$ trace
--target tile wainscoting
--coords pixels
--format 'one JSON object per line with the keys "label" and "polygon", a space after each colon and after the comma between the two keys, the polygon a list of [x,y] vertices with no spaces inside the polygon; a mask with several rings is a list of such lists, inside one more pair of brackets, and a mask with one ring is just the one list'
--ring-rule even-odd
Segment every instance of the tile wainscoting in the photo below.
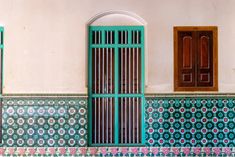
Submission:
{"label": "tile wainscoting", "polygon": [[1,146],[6,147],[60,147],[87,146],[87,98],[79,97],[81,98],[3,98],[2,102],[2,142]]}
{"label": "tile wainscoting", "polygon": [[190,97],[186,98],[174,98],[170,97],[166,98],[161,98],[148,97],[146,100],[146,112],[145,116],[146,120],[146,145],[149,146],[172,147],[235,147],[235,99],[231,98],[225,98],[207,97],[199,98],[201,97],[194,98]]}
{"label": "tile wainscoting", "polygon": [[145,147],[87,147],[87,121],[87,97],[21,97],[2,97],[2,142],[0,149],[0,155],[9,156],[29,155],[46,156],[56,155],[73,156],[197,156],[235,156],[235,96],[220,96],[212,95],[195,96],[191,95],[187,96],[180,95],[156,96],[146,96],[145,112],[146,143]]}

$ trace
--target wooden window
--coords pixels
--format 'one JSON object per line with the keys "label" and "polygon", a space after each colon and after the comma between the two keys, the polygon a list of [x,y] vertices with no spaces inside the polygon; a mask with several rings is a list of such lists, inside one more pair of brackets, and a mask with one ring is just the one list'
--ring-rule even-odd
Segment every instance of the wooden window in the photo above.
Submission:
{"label": "wooden window", "polygon": [[93,146],[102,146],[136,144],[144,144],[144,65],[144,28],[141,26],[90,26],[89,31],[89,107],[89,133],[90,137],[89,140],[89,144]]}
{"label": "wooden window", "polygon": [[174,27],[174,90],[177,91],[218,91],[218,70],[217,66],[218,62],[217,57],[217,27],[213,26],[203,27],[191,27]]}

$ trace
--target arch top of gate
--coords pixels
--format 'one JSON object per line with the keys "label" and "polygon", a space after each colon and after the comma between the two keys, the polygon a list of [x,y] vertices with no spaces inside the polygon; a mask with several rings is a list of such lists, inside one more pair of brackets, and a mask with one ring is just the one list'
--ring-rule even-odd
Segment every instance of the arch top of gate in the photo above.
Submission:
{"label": "arch top of gate", "polygon": [[87,24],[90,26],[105,26],[126,25],[124,26],[133,25],[146,25],[147,23],[145,20],[136,14],[128,11],[117,10],[113,10],[111,11],[106,11],[98,14],[93,17],[89,20]]}

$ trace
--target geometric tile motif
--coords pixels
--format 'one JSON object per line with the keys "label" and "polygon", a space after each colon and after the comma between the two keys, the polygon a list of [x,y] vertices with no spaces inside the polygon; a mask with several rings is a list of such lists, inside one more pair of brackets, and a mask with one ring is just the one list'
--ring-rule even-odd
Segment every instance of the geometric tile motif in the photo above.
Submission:
{"label": "geometric tile motif", "polygon": [[166,147],[36,147],[38,148],[32,147],[21,147],[15,148],[17,147],[2,147],[0,150],[0,156],[61,156],[68,157],[72,156],[87,157],[124,157],[161,157],[195,157],[193,156],[200,157],[233,157],[235,154],[235,148],[223,147],[213,147],[215,148],[205,147],[202,148],[198,147],[191,147],[193,148],[185,147],[170,147],[172,148]]}
{"label": "geometric tile motif", "polygon": [[0,146],[7,147],[62,147],[87,146],[87,99],[80,97],[78,98],[43,98],[39,99],[31,98],[4,98],[2,111],[3,115],[2,124],[2,143]]}
{"label": "geometric tile motif", "polygon": [[169,147],[235,147],[235,100],[231,98],[165,98],[161,98],[147,97],[146,100],[145,124],[146,128],[146,146]]}

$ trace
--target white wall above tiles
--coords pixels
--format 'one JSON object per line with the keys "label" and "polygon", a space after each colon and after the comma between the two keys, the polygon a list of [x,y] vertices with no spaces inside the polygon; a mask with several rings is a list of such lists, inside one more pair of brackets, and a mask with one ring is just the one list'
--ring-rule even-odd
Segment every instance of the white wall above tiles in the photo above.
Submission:
{"label": "white wall above tiles", "polygon": [[219,55],[219,92],[235,92],[235,55],[234,51],[235,39],[235,0],[229,0],[224,1],[220,0],[152,0],[101,0],[97,1],[93,0],[40,0],[36,1],[28,0],[0,0],[0,22],[5,28],[4,80],[4,93],[87,93],[86,87],[87,41],[87,24],[91,18],[100,13],[109,10],[123,10],[131,12],[139,16],[147,22],[147,48],[146,77],[149,79],[146,87],[146,93],[166,93],[173,92],[173,26],[186,26],[190,25],[203,26],[209,25],[218,26],[219,47],[218,51]]}

